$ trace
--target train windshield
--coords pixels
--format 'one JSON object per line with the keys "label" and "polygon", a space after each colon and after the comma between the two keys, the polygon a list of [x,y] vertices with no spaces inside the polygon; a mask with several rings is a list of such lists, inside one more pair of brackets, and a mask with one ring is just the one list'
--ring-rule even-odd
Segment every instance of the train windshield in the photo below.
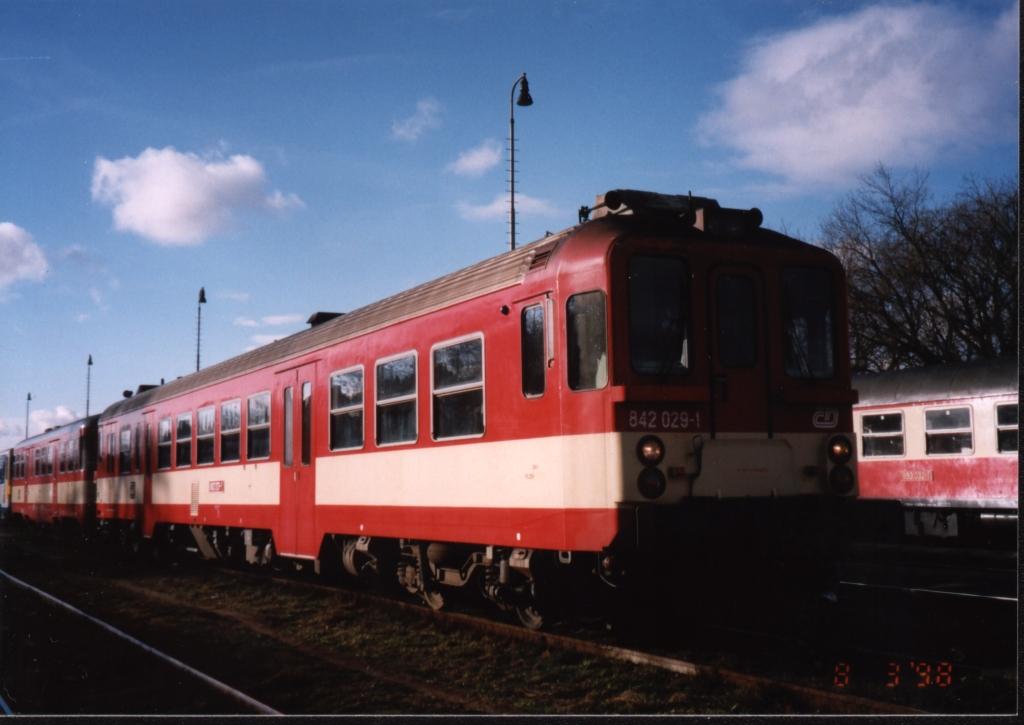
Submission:
{"label": "train windshield", "polygon": [[630,357],[633,370],[639,374],[652,375],[684,374],[689,368],[689,276],[686,263],[680,258],[637,255],[631,258],[629,265],[629,291]]}
{"label": "train windshield", "polygon": [[834,297],[831,273],[827,270],[808,268],[785,268],[782,274],[782,283],[785,369],[790,377],[819,379],[830,378],[834,375]]}

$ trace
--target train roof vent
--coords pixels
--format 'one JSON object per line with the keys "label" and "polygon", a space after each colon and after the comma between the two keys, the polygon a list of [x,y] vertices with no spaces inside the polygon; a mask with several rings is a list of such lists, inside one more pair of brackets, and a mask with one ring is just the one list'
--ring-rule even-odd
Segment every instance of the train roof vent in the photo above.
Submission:
{"label": "train roof vent", "polygon": [[135,395],[137,395],[152,389],[159,387],[158,385],[148,384],[140,384],[135,391]]}
{"label": "train roof vent", "polygon": [[553,243],[542,247],[538,248],[534,253],[530,261],[528,272],[543,269],[546,265],[554,250],[555,244]]}
{"label": "train roof vent", "polygon": [[596,219],[605,216],[643,216],[675,218],[702,231],[723,236],[734,236],[751,231],[761,225],[764,217],[758,208],[746,210],[721,207],[715,199],[690,195],[672,195],[627,189],[609,191],[596,197],[594,207],[581,209],[581,220],[586,215]]}
{"label": "train roof vent", "polygon": [[333,312],[319,311],[314,313],[307,319],[307,323],[312,327],[315,327],[323,323],[346,314],[342,312]]}

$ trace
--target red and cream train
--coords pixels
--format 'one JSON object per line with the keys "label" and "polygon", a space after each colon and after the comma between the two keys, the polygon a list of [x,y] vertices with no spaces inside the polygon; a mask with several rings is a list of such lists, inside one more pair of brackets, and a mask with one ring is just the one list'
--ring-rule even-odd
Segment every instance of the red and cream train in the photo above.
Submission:
{"label": "red and cream train", "polygon": [[38,521],[73,517],[157,546],[188,545],[208,556],[257,562],[279,557],[390,576],[437,607],[444,587],[477,582],[486,596],[516,611],[530,627],[541,624],[540,602],[562,568],[585,571],[612,585],[656,558],[677,565],[726,551],[758,562],[788,552],[813,568],[829,556],[834,511],[857,492],[844,274],[835,256],[760,226],[761,212],[722,208],[712,199],[615,190],[600,197],[574,227],[347,314],[314,314],[309,329],[162,385],[143,388],[92,417],[19,443],[13,454],[13,512]]}
{"label": "red and cream train", "polygon": [[1019,374],[1016,359],[998,359],[855,376],[854,385],[860,396],[854,411],[855,427],[860,443],[858,475],[861,505],[870,511],[872,504],[894,504],[875,508],[875,528],[911,540],[939,539],[990,546],[996,538],[1011,546],[1016,544],[1019,470],[1018,437]]}

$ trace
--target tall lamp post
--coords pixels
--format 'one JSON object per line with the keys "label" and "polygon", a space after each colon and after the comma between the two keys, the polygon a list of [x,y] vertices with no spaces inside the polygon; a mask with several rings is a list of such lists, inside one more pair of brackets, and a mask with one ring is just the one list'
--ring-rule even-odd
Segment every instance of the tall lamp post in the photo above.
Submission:
{"label": "tall lamp post", "polygon": [[30,391],[27,395],[26,403],[25,424],[25,438],[27,439],[29,436],[29,408],[31,399],[31,395]]}
{"label": "tall lamp post", "polygon": [[199,293],[197,307],[197,340],[196,363],[196,371],[198,372],[200,368],[200,351],[201,329],[201,306],[206,303],[205,288],[201,286]]}
{"label": "tall lamp post", "polygon": [[[514,105],[529,106],[533,104],[533,100],[530,94],[527,78],[525,72],[513,84],[510,94],[510,208],[509,212],[510,234],[510,250],[515,250],[516,246],[515,193],[515,152]],[[513,102],[517,85],[520,87],[519,97]]]}
{"label": "tall lamp post", "polygon": [[93,365],[93,360],[91,354],[89,354],[87,362],[87,387],[86,396],[85,417],[89,416],[90,401],[91,383],[91,368]]}

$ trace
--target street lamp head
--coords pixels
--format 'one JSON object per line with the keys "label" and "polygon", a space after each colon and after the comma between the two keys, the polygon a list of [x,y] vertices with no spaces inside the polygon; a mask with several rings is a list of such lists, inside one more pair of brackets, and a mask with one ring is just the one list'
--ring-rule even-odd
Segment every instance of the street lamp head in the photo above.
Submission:
{"label": "street lamp head", "polygon": [[205,288],[201,286],[199,293],[198,303],[203,304],[207,302],[205,294]]}
{"label": "street lamp head", "polygon": [[530,94],[528,82],[525,73],[523,73],[520,79],[520,93],[518,98],[516,104],[520,106],[529,106],[533,104],[533,100]]}

